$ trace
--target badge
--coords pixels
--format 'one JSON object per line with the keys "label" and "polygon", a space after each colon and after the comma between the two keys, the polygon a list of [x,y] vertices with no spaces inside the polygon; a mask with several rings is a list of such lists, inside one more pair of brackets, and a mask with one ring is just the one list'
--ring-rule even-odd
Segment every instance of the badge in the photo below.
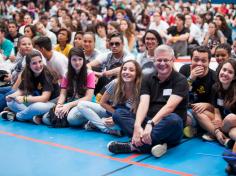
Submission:
{"label": "badge", "polygon": [[217,99],[217,105],[222,106],[224,105],[224,103],[223,99]]}
{"label": "badge", "polygon": [[163,96],[170,96],[172,93],[172,89],[164,89],[163,92]]}

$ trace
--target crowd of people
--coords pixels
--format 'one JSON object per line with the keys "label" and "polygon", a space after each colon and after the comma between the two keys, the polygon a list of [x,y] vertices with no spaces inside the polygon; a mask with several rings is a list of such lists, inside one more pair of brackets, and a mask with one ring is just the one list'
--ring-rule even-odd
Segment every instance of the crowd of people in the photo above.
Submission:
{"label": "crowd of people", "polygon": [[[198,1],[194,2],[156,1],[128,0],[72,1],[68,0],[60,1],[27,1],[7,0],[0,2],[0,84],[0,112],[3,119],[14,121],[30,122],[57,127],[82,127],[88,130],[96,130],[111,135],[120,136],[127,135],[131,140],[126,142],[111,141],[108,145],[108,150],[113,153],[129,153],[133,152],[150,153],[157,157],[161,157],[169,147],[173,147],[179,144],[183,136],[188,137],[200,136],[207,141],[217,141],[222,145],[236,151],[236,5],[223,3],[219,5]],[[179,70],[175,70],[174,61],[182,56],[187,56],[191,57],[191,63],[183,65]],[[213,56],[218,64],[217,70],[212,70],[209,65]]]}

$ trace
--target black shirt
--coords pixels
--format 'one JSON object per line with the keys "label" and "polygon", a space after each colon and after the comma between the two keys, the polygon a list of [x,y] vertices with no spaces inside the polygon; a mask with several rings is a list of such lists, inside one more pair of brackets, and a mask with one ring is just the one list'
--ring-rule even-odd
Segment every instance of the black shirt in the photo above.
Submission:
{"label": "black shirt", "polygon": [[189,29],[184,27],[181,31],[178,31],[176,26],[172,26],[167,29],[167,34],[171,34],[173,36],[178,36],[183,34],[190,33]]}
{"label": "black shirt", "polygon": [[[211,103],[211,99],[209,98],[211,94],[211,89],[216,80],[216,72],[210,69],[209,70],[206,76],[199,78],[198,76],[192,83],[192,89],[193,90],[189,91],[189,102],[191,103],[195,103],[204,102]],[[190,75],[190,64],[186,64],[181,67],[179,72],[183,74],[187,79]]]}
{"label": "black shirt", "polygon": [[186,120],[188,93],[188,85],[187,80],[184,76],[177,72],[173,70],[169,78],[165,81],[161,83],[160,82],[156,74],[154,73],[148,75],[143,79],[141,89],[141,95],[147,94],[150,95],[150,99],[149,108],[147,115],[149,117],[153,118],[157,113],[167,102],[171,94],[172,95],[177,95],[183,97],[183,99],[180,103],[176,108],[173,113],[177,113],[183,120],[184,121]]}
{"label": "black shirt", "polygon": [[[52,83],[52,79],[49,78],[51,77],[46,78],[43,73],[38,76],[33,78],[35,79],[32,80],[33,84],[33,91],[26,94],[36,96],[38,96],[42,95],[42,92],[47,91],[51,92],[51,95],[49,100],[51,100],[59,96],[59,90],[60,92],[59,84],[57,83]],[[20,85],[19,84],[19,89],[23,91],[24,91],[24,81],[23,79]]]}
{"label": "black shirt", "polygon": [[215,108],[218,108],[220,112],[222,118],[225,118],[228,114],[232,113],[236,114],[236,105],[230,109],[228,109],[225,107],[224,106],[224,102],[225,96],[227,92],[227,90],[223,91],[219,91],[216,84],[215,83],[212,87],[211,101]]}

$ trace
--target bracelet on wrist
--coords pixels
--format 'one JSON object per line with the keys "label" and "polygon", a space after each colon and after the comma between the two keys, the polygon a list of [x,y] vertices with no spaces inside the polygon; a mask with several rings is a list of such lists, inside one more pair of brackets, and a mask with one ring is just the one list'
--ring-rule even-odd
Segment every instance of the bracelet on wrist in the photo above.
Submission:
{"label": "bracelet on wrist", "polygon": [[217,133],[221,132],[220,128],[216,128],[214,131],[215,135],[217,135]]}

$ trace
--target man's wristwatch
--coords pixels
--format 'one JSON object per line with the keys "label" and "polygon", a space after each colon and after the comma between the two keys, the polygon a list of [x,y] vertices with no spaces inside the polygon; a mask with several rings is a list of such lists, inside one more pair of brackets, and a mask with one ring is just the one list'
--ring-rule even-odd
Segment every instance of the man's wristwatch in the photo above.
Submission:
{"label": "man's wristwatch", "polygon": [[153,128],[155,126],[154,122],[152,120],[148,120],[147,123],[148,124],[150,124]]}

